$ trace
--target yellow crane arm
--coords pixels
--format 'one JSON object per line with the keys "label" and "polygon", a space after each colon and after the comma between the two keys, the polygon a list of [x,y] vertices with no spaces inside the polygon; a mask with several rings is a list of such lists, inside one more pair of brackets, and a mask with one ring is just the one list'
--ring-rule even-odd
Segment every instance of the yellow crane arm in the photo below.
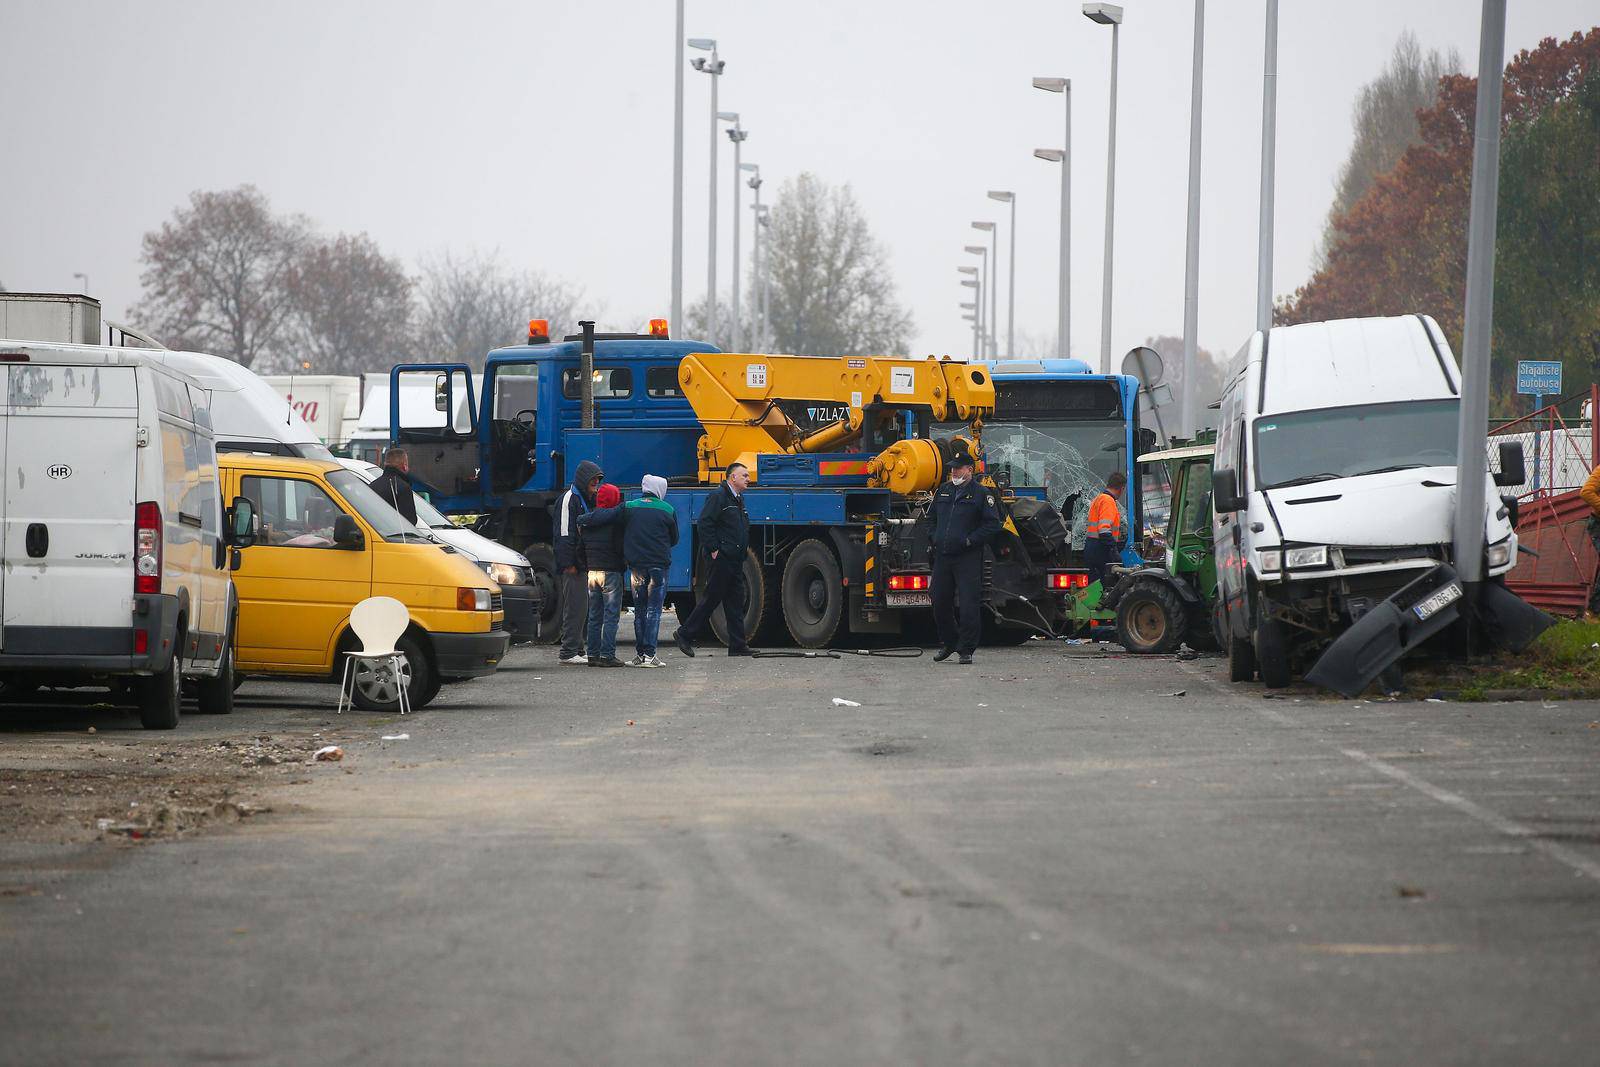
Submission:
{"label": "yellow crane arm", "polygon": [[[929,410],[934,421],[980,419],[994,410],[995,392],[986,368],[961,362],[929,358],[922,360],[876,356],[846,357],[718,353],[695,353],[682,357],[678,380],[704,430],[699,449],[701,480],[710,482],[732,462],[743,462],[756,474],[759,454],[840,451],[862,434],[869,405]],[[845,417],[807,434],[783,411],[782,403],[790,401],[835,405],[845,409]]]}

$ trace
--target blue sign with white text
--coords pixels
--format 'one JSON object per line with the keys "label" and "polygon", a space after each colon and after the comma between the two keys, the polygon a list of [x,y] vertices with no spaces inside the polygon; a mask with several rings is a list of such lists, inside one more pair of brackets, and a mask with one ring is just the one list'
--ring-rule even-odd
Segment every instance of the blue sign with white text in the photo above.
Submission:
{"label": "blue sign with white text", "polygon": [[1556,396],[1562,393],[1562,361],[1521,360],[1517,365],[1517,393],[1525,395]]}

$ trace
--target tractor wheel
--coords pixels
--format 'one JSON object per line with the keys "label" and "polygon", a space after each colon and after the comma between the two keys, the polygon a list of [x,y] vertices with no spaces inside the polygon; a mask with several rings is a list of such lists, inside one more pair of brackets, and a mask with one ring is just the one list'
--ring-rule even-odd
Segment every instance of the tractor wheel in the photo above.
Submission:
{"label": "tractor wheel", "polygon": [[1187,629],[1187,614],[1182,599],[1166,582],[1146,580],[1139,582],[1122,596],[1117,611],[1117,640],[1130,652],[1144,654],[1166,654],[1175,651],[1182,641]]}

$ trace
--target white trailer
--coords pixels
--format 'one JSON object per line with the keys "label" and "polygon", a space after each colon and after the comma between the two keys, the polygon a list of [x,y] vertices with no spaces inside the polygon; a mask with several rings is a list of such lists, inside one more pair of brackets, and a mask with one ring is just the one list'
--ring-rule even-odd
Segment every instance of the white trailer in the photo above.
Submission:
{"label": "white trailer", "polygon": [[361,409],[362,377],[353,375],[262,375],[263,380],[282,396],[292,409],[313,431],[324,444],[335,446],[348,441],[354,432]]}

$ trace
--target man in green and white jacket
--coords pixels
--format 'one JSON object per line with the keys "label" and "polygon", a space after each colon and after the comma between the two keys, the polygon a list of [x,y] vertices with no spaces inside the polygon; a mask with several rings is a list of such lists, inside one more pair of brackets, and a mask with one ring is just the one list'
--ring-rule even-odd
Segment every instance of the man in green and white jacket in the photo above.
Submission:
{"label": "man in green and white jacket", "polygon": [[656,656],[660,622],[666,590],[666,578],[673,548],[678,542],[679,534],[677,512],[665,499],[667,480],[661,476],[645,475],[642,480],[642,495],[617,507],[596,510],[580,517],[577,522],[583,526],[605,525],[620,521],[624,524],[623,545],[624,559],[632,577],[636,655],[627,665],[638,667],[660,667],[666,665]]}

